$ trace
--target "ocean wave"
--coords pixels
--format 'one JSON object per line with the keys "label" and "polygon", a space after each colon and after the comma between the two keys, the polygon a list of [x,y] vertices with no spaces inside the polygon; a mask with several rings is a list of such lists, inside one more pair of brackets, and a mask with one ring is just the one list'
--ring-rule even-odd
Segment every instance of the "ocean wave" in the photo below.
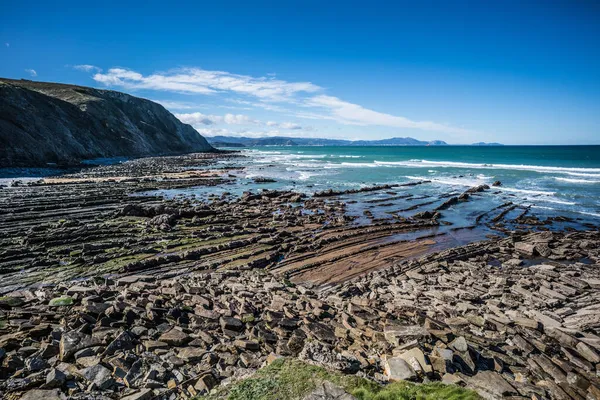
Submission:
{"label": "ocean wave", "polygon": [[556,192],[546,191],[536,190],[522,189],[506,187],[501,186],[499,187],[494,187],[494,189],[498,189],[502,191],[514,192],[517,193],[531,194],[540,195],[553,196],[557,193]]}
{"label": "ocean wave", "polygon": [[343,162],[341,163],[328,163],[324,165],[323,164],[323,168],[329,169],[348,168],[372,168],[377,167],[377,166],[371,163],[357,163],[347,162]]}
{"label": "ocean wave", "polygon": [[481,180],[465,178],[454,178],[446,179],[434,178],[426,176],[406,176],[404,177],[413,180],[421,180],[419,181],[427,180],[432,182],[437,183],[456,186],[456,185],[461,186],[471,187],[480,185],[485,183],[485,181]]}
{"label": "ocean wave", "polygon": [[600,168],[563,167],[549,166],[526,165],[508,164],[496,164],[486,163],[482,164],[474,163],[444,161],[414,160],[404,161],[374,161],[374,164],[382,166],[395,166],[418,167],[425,167],[429,168],[433,167],[450,168],[488,169],[518,170],[551,173],[563,173],[567,174],[574,173],[600,174]]}
{"label": "ocean wave", "polygon": [[534,202],[537,201],[546,202],[555,204],[568,205],[575,205],[578,203],[566,201],[551,198],[539,197],[537,198],[526,198],[526,200]]}
{"label": "ocean wave", "polygon": [[600,217],[600,213],[596,213],[587,211],[577,210],[570,210],[558,209],[551,207],[536,205],[531,205],[532,208],[538,209],[542,209],[550,211],[555,211],[556,213],[554,214],[567,213],[573,213],[587,215],[595,217]]}
{"label": "ocean wave", "polygon": [[553,179],[560,181],[572,183],[592,184],[599,183],[600,183],[600,180],[592,180],[580,179],[566,178],[556,177]]}
{"label": "ocean wave", "polygon": [[[454,185],[465,186],[471,187],[480,185],[486,183],[486,181],[482,179],[476,180],[477,179],[459,178],[442,179],[423,176],[405,176],[406,178],[414,180],[429,180],[435,183],[450,185]],[[520,193],[531,195],[535,195],[554,196],[556,192],[537,190],[523,189],[501,186],[499,187],[495,187],[492,189],[509,192]]]}

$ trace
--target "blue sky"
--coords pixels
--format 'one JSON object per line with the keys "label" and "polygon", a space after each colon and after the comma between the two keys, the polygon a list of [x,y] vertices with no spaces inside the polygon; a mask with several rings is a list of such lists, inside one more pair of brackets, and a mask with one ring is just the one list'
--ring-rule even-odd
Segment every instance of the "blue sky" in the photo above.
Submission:
{"label": "blue sky", "polygon": [[204,135],[289,136],[371,139],[409,136],[424,140],[440,139],[453,143],[497,141],[509,144],[600,144],[600,3],[593,1],[553,1],[539,2],[457,2],[437,1],[407,2],[300,1],[296,2],[223,2],[107,1],[97,3],[79,2],[8,2],[0,15],[0,76],[62,82],[119,90],[160,102]]}

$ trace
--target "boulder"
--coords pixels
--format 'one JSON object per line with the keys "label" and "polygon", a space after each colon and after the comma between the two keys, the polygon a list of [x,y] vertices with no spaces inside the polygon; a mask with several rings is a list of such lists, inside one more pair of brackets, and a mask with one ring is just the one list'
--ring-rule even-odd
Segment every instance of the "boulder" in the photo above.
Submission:
{"label": "boulder", "polygon": [[412,380],[416,378],[417,376],[416,372],[406,360],[400,357],[388,357],[384,362],[384,373],[387,378],[391,381]]}

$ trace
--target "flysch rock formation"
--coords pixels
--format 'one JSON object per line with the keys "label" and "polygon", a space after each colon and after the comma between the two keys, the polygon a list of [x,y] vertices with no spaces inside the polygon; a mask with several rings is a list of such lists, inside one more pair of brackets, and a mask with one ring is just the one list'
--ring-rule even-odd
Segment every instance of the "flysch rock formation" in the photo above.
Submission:
{"label": "flysch rock formation", "polygon": [[[437,215],[448,210],[443,207],[414,217],[356,225],[339,196],[358,196],[382,190],[392,197],[406,196],[399,186],[375,186],[357,191],[317,193],[314,197],[287,191],[265,191],[233,197],[226,192],[207,201],[188,198],[164,199],[148,190],[232,184],[236,171],[224,165],[210,167],[219,154],[196,154],[183,156],[141,159],[28,183],[13,182],[13,187],[0,189],[0,271],[0,396],[9,399],[166,399],[191,398],[249,375],[278,357],[292,357],[384,383],[398,380],[446,382],[473,388],[485,398],[542,399],[599,399],[600,336],[600,277],[600,234],[597,229],[570,232],[550,231],[553,221],[517,217],[519,230],[507,230],[510,216],[497,208],[488,214],[502,236],[432,253],[433,243],[445,236],[430,235],[412,240],[398,239],[397,235],[438,226]],[[455,207],[477,199],[488,188],[476,186],[451,201]],[[445,196],[437,201],[442,205],[454,196]]]}
{"label": "flysch rock formation", "polygon": [[115,157],[134,157],[189,153],[214,150],[202,136],[189,125],[182,123],[162,106],[154,102],[119,92],[72,85],[0,78],[0,167],[44,167],[50,164],[73,165],[87,159]]}
{"label": "flysch rock formation", "polygon": [[[380,381],[408,380],[412,381],[439,380],[476,389],[484,398],[599,399],[600,321],[598,265],[565,261],[579,256],[598,263],[600,236],[597,232],[564,234],[544,232],[473,244],[398,264],[322,291],[309,285],[294,285],[263,270],[235,270],[153,275],[135,274],[116,279],[97,279],[53,285],[14,292],[0,301],[6,323],[0,341],[2,364],[0,390],[8,400],[31,392],[53,394],[54,398],[89,398],[90,394],[104,398],[163,398],[192,397],[257,369],[276,356],[290,356],[348,373],[356,373]],[[521,265],[535,247],[548,247],[553,259],[538,259],[536,265]],[[489,265],[492,255],[501,265]]]}

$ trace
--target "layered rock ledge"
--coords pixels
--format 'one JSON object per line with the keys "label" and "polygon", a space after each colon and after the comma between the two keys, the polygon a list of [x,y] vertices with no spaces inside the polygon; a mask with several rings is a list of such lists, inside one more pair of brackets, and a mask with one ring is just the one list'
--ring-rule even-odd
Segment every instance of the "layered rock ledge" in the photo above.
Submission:
{"label": "layered rock ledge", "polygon": [[44,394],[49,398],[170,398],[195,396],[242,377],[279,356],[288,356],[379,381],[408,380],[417,382],[437,380],[473,388],[486,398],[595,399],[600,397],[600,338],[597,334],[600,323],[598,264],[600,237],[599,232],[513,234],[501,240],[480,242],[399,263],[344,283],[323,288],[289,282],[262,269],[239,269],[196,272],[182,275],[179,271],[152,275],[136,274],[63,283],[14,292],[0,300],[3,324],[0,342],[2,363],[0,391],[6,399]]}

